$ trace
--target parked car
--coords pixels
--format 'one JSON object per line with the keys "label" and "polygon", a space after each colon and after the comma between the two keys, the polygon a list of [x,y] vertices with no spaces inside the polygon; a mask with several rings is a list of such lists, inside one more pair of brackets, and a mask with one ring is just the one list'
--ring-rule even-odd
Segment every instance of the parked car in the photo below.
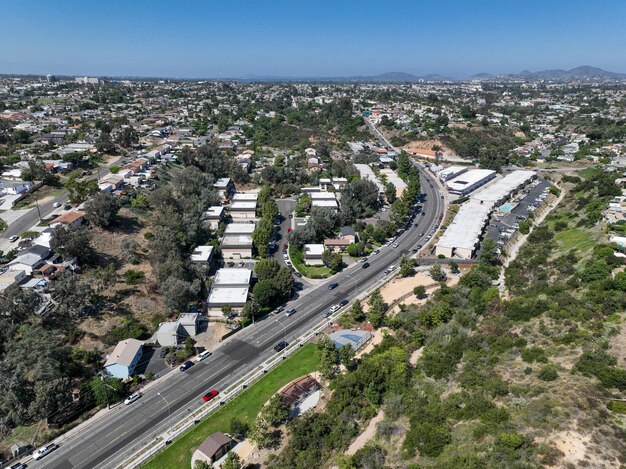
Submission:
{"label": "parked car", "polygon": [[60,202],[56,202],[53,204],[53,208],[58,208],[62,205],[61,204]]}
{"label": "parked car", "polygon": [[51,443],[40,448],[33,453],[33,459],[38,460],[44,457],[52,452],[58,448],[58,445]]}
{"label": "parked car", "polygon": [[296,277],[301,278],[302,278],[302,274],[300,272],[296,271],[295,270],[294,274]]}
{"label": "parked car", "polygon": [[212,354],[210,351],[206,350],[196,356],[195,360],[196,362],[200,362],[212,355]]}
{"label": "parked car", "polygon": [[294,308],[292,308],[288,310],[285,314],[286,317],[288,317],[296,313],[296,309]]}
{"label": "parked car", "polygon": [[124,404],[127,405],[129,405],[136,401],[142,397],[142,393],[138,392],[132,394],[124,400]]}
{"label": "parked car", "polygon": [[274,350],[277,352],[279,352],[286,348],[288,346],[288,342],[284,340],[283,340],[279,342],[274,346]]}
{"label": "parked car", "polygon": [[330,311],[333,313],[336,312],[339,308],[340,310],[340,305],[338,304],[336,304],[330,307]]}
{"label": "parked car", "polygon": [[350,302],[346,299],[342,299],[344,300],[341,300],[339,304],[341,308],[342,307],[345,306]]}
{"label": "parked car", "polygon": [[331,312],[328,308],[323,314],[323,317],[326,318],[330,317],[332,314],[332,310]]}
{"label": "parked car", "polygon": [[188,369],[193,366],[193,362],[191,361],[185,361],[179,368],[179,370],[182,372],[186,371]]}
{"label": "parked car", "polygon": [[219,393],[220,392],[214,389],[213,389],[202,396],[202,400],[206,402],[208,402],[216,397]]}
{"label": "parked car", "polygon": [[328,287],[329,290],[332,290],[338,286],[338,283],[337,282],[333,282],[329,284]]}
{"label": "parked car", "polygon": [[16,235],[12,235],[14,236],[9,237],[9,241],[11,242],[15,242],[20,237]]}
{"label": "parked car", "polygon": [[[23,463],[16,463],[9,467],[9,469],[26,469],[27,467],[27,465]],[[0,465],[1,464],[5,461],[0,461]]]}
{"label": "parked car", "polygon": [[161,358],[165,358],[168,352],[168,350],[167,348],[163,348],[160,352],[159,357]]}

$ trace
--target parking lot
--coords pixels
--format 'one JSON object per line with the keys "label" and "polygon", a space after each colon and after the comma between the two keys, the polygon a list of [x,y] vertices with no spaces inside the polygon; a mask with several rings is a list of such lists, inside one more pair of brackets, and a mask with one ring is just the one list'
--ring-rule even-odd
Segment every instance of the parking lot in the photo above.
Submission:
{"label": "parking lot", "polygon": [[[517,230],[520,222],[527,219],[529,214],[535,210],[543,201],[547,195],[548,190],[551,184],[542,179],[538,179],[525,189],[513,199],[509,202],[503,204],[500,211],[494,214],[487,228],[486,235],[495,240],[500,248],[505,245],[508,240]],[[503,206],[505,208],[514,207],[509,210],[502,210]]]}

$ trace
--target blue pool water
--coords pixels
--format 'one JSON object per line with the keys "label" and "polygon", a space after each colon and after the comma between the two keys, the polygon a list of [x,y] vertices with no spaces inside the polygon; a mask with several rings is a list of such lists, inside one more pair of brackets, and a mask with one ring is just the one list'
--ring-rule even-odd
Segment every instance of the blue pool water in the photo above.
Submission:
{"label": "blue pool water", "polygon": [[507,213],[511,211],[515,206],[511,204],[506,204],[502,206],[500,210],[503,212],[507,212]]}

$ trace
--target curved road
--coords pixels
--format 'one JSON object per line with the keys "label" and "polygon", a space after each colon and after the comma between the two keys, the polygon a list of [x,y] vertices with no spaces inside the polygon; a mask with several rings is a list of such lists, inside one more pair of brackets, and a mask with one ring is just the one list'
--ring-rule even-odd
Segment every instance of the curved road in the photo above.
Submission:
{"label": "curved road", "polygon": [[[169,425],[168,408],[163,398],[168,401],[172,421],[177,422],[202,405],[201,395],[211,389],[226,389],[252,370],[257,369],[275,354],[273,346],[283,338],[290,342],[323,321],[322,314],[327,308],[345,298],[350,300],[376,283],[391,264],[397,265],[401,256],[409,253],[418,244],[426,244],[419,234],[429,235],[437,227],[445,206],[433,176],[422,170],[422,193],[426,194],[423,206],[424,216],[418,214],[408,230],[396,238],[397,248],[391,246],[382,248],[380,254],[369,256],[370,267],[363,270],[361,262],[355,264],[300,298],[289,303],[288,307],[297,309],[297,313],[291,316],[269,316],[246,328],[223,343],[209,359],[195,365],[184,373],[174,370],[151,385],[140,400],[128,406],[120,405],[83,424],[79,431],[72,432],[56,440],[60,447],[40,461],[29,461],[29,468],[106,468],[117,467],[127,458],[167,430]],[[326,286],[332,281],[340,283],[338,287],[329,291]]]}

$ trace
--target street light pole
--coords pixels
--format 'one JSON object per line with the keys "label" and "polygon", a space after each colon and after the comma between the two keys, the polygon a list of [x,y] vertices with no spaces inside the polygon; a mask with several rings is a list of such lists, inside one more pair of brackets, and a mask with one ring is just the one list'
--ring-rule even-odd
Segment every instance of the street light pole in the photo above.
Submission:
{"label": "street light pole", "polygon": [[107,385],[106,384],[104,381],[104,377],[102,376],[100,376],[101,381],[101,385],[102,383],[105,394],[105,398],[107,405],[108,410],[110,410],[110,405],[106,388]]}
{"label": "street light pole", "polygon": [[165,402],[167,406],[168,412],[169,429],[170,435],[171,433],[172,428],[171,415],[170,404],[160,392],[157,392],[157,395],[161,397]]}

